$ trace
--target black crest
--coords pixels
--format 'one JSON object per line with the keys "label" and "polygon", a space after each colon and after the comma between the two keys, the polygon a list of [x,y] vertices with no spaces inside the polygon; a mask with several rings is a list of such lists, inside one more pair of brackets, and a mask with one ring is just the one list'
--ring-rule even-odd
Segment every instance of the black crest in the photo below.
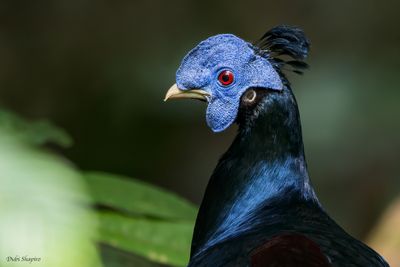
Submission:
{"label": "black crest", "polygon": [[268,58],[277,70],[290,70],[301,75],[304,69],[308,69],[308,65],[304,61],[308,54],[310,46],[310,42],[305,35],[302,29],[295,27],[281,25],[273,28],[262,36],[258,41],[254,43],[260,54]]}

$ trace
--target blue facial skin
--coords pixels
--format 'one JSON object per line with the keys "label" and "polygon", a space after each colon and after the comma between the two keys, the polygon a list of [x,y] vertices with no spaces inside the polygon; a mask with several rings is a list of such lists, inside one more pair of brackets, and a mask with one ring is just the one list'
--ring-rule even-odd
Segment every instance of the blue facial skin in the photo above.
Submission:
{"label": "blue facial skin", "polygon": [[[230,126],[235,120],[237,116],[241,97],[244,92],[251,87],[278,90],[283,90],[283,84],[279,75],[268,60],[261,56],[256,54],[251,44],[231,34],[221,34],[209,38],[203,41],[187,54],[183,60],[176,74],[176,81],[178,88],[182,90],[201,89],[210,94],[206,115],[207,125],[215,132],[221,132]],[[227,86],[222,85],[218,79],[219,74],[225,70],[229,70],[234,74],[234,79],[233,83]]]}

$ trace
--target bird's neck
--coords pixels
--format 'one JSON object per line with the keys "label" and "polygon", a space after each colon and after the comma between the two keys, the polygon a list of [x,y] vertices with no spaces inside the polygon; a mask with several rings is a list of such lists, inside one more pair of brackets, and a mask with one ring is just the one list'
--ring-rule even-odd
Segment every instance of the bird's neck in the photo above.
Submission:
{"label": "bird's neck", "polygon": [[291,201],[317,201],[313,190],[309,182],[304,155],[300,121],[296,103],[290,92],[291,97],[286,104],[279,98],[274,99],[274,95],[264,98],[257,107],[240,111],[248,114],[240,114],[246,118],[239,122],[239,132],[232,145],[220,160],[208,184],[197,219],[192,244],[192,256],[217,243],[251,229],[254,221],[261,222],[269,219],[268,207],[273,203],[275,208],[280,203]]}

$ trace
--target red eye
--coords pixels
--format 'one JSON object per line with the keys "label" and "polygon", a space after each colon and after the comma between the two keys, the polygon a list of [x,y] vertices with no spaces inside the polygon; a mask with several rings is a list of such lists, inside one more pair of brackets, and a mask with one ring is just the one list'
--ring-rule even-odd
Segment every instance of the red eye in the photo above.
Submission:
{"label": "red eye", "polygon": [[218,76],[218,80],[223,86],[227,86],[233,83],[234,79],[234,76],[232,72],[228,70],[223,70]]}

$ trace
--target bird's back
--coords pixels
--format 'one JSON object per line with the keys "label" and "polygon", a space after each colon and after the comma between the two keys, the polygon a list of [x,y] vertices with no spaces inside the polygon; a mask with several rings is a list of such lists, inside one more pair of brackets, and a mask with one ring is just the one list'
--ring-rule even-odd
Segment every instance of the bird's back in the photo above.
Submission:
{"label": "bird's back", "polygon": [[[316,266],[353,267],[360,266],[385,267],[389,266],[377,253],[361,242],[349,235],[324,212],[318,204],[311,202],[295,201],[291,203],[271,203],[259,210],[259,215],[248,221],[251,230],[237,233],[237,237],[233,237],[208,248],[192,258],[189,266],[215,266],[271,267],[302,266],[312,267]],[[244,225],[244,229],[249,228]]]}

